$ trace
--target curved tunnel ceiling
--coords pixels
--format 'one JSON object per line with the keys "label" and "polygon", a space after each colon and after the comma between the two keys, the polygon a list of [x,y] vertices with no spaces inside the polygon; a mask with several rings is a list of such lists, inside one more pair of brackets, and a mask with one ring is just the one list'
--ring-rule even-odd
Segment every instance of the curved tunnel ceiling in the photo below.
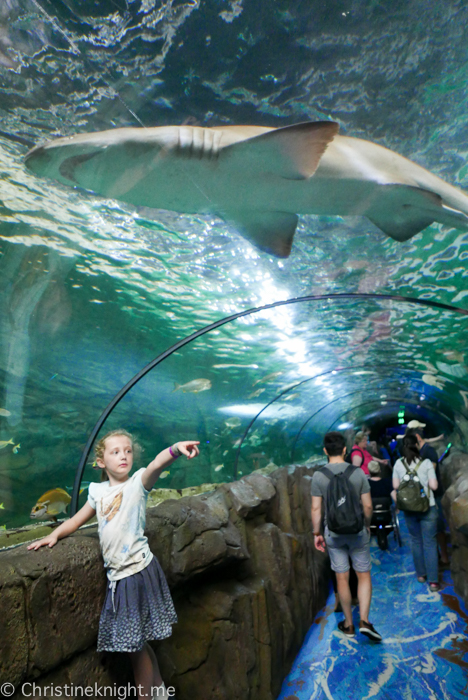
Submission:
{"label": "curved tunnel ceiling", "polygon": [[[161,486],[176,487],[233,478],[237,453],[239,474],[270,462],[288,463],[297,433],[296,459],[305,460],[319,452],[323,431],[344,424],[373,426],[376,433],[394,421],[396,405],[405,407],[405,418],[420,417],[432,433],[454,434],[462,446],[468,439],[468,397],[467,318],[452,311],[372,298],[376,294],[417,298],[467,310],[468,234],[435,223],[405,242],[396,242],[362,217],[301,216],[290,256],[280,260],[258,250],[215,215],[182,215],[171,211],[138,209],[34,176],[23,164],[28,147],[56,137],[120,127],[192,124],[203,126],[246,124],[275,127],[316,120],[336,120],[342,134],[374,141],[412,159],[450,183],[468,189],[466,157],[466,32],[468,9],[457,2],[420,8],[420,2],[373,3],[276,2],[248,4],[229,0],[171,3],[103,0],[86,7],[75,0],[7,0],[0,6],[0,445],[0,526],[25,524],[36,498],[52,487],[72,489],[77,462],[100,414],[122,387],[157,355],[208,324],[251,308],[306,295],[368,294],[368,299],[333,299],[285,306],[238,319],[199,338],[172,354],[127,394],[106,423],[105,428],[123,424],[139,435],[148,456],[183,435],[199,435],[204,445],[199,464],[189,472],[172,468]],[[96,475],[87,468],[83,479],[94,480]],[[301,384],[275,400],[288,387]]]}

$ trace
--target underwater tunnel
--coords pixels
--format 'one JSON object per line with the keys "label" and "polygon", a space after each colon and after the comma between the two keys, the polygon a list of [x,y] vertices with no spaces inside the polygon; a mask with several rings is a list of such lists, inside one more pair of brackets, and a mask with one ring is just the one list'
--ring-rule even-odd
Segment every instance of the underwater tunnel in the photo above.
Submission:
{"label": "underwater tunnel", "polygon": [[[466,43],[468,8],[458,0],[441,3],[338,0],[332,3],[276,0],[3,0],[0,4],[0,548],[7,566],[1,567],[0,680],[49,678],[77,658],[93,679],[110,669],[96,665],[94,629],[98,614],[89,601],[103,598],[99,556],[92,527],[54,550],[41,569],[23,554],[23,541],[52,528],[86,503],[89,485],[98,482],[93,445],[106,432],[122,426],[136,435],[143,449],[141,467],[163,448],[185,437],[200,440],[200,457],[194,462],[179,461],[164,470],[153,493],[152,539],[175,594],[183,629],[197,630],[196,656],[189,656],[181,636],[164,651],[165,669],[177,666],[179,690],[205,666],[228,700],[272,700],[308,629],[326,608],[327,565],[311,548],[306,533],[308,478],[323,460],[322,437],[329,430],[343,431],[348,442],[363,425],[379,443],[416,419],[425,424],[426,437],[444,436],[437,446],[440,457],[450,446],[450,525],[456,553],[452,570],[457,590],[446,595],[459,621],[466,614],[456,595],[468,600],[468,509],[464,460],[468,451],[468,207]],[[214,669],[224,668],[223,657],[210,657],[234,628],[243,646],[239,609],[255,623],[243,683],[223,686]],[[448,630],[442,649],[466,670],[464,634]],[[190,501],[195,537],[184,534],[185,506],[165,502],[196,498]],[[292,571],[289,583],[265,574],[269,566]],[[397,591],[392,572],[381,566],[387,590]],[[377,679],[398,663],[390,653],[385,669],[376,663]],[[327,684],[313,689],[314,699],[333,695]],[[435,668],[428,648],[421,673]],[[361,695],[379,698],[378,683]],[[433,697],[421,675],[422,697]],[[236,584],[221,579],[236,570]],[[292,582],[304,581],[294,598]],[[232,602],[229,614],[220,601]],[[79,577],[89,570],[91,583]],[[38,612],[52,610],[46,621]]]}

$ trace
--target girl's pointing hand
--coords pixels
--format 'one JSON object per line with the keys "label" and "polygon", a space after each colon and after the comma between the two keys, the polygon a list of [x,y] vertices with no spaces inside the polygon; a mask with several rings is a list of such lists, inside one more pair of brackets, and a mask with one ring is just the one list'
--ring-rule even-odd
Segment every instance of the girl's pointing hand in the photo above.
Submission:
{"label": "girl's pointing hand", "polygon": [[175,446],[181,454],[185,455],[189,460],[199,455],[199,450],[198,445],[201,444],[197,441],[190,440],[188,441],[181,441],[176,443]]}

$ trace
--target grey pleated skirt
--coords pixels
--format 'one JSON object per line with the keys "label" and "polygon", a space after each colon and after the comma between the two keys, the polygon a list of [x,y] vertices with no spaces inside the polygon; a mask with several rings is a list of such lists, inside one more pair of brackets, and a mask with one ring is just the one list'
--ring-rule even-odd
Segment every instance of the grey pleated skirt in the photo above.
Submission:
{"label": "grey pleated skirt", "polygon": [[117,581],[114,590],[112,585],[108,586],[106,596],[100,618],[97,651],[134,652],[142,649],[146,641],[163,639],[172,635],[172,625],[178,621],[169,589],[163,572],[155,556],[152,560],[146,568],[137,573]]}

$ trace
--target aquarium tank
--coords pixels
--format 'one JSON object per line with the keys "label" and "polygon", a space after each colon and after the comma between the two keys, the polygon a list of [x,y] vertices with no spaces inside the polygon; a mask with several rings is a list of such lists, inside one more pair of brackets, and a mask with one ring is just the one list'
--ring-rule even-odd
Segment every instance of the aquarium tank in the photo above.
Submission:
{"label": "aquarium tank", "polygon": [[13,529],[31,523],[31,509],[46,491],[60,489],[71,496],[80,459],[84,459],[80,499],[84,504],[87,484],[99,479],[89,438],[121,426],[135,433],[144,450],[139,466],[177,439],[200,439],[200,458],[193,463],[180,459],[159,480],[157,487],[176,489],[235,480],[255,470],[318,461],[324,432],[369,427],[375,434],[418,417],[434,436],[442,433],[463,449],[468,439],[468,216],[467,111],[468,107],[467,4],[460,1],[379,0],[1,0],[0,11],[0,526]]}

